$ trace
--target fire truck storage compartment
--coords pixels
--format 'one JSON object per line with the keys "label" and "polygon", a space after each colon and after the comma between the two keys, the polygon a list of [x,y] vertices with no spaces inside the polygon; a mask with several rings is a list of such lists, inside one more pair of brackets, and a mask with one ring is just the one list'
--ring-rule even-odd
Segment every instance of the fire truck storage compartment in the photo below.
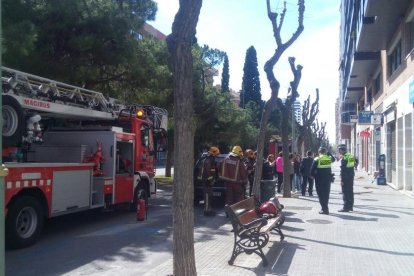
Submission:
{"label": "fire truck storage compartment", "polygon": [[87,155],[92,151],[88,145],[49,145],[47,144],[37,145],[33,144],[31,149],[28,153],[28,162],[48,162],[71,163],[82,163]]}
{"label": "fire truck storage compartment", "polygon": [[96,207],[100,207],[104,206],[104,188],[105,178],[102,176],[94,176],[93,179],[92,189],[91,200],[91,207],[95,208]]}
{"label": "fire truck storage compartment", "polygon": [[[49,131],[44,133],[43,139],[44,141],[42,147],[46,147],[59,148],[64,151],[60,154],[64,154],[65,149],[69,147],[81,147],[77,152],[81,153],[85,147],[90,151],[85,154],[87,155],[94,154],[97,150],[97,142],[102,143],[102,153],[104,157],[104,161],[102,165],[102,169],[105,176],[114,177],[115,169],[115,131]],[[34,146],[34,150],[38,149]],[[35,154],[36,157],[39,154]]]}
{"label": "fire truck storage compartment", "polygon": [[52,205],[51,212],[53,217],[65,213],[69,213],[79,211],[82,209],[89,209],[90,205],[92,177],[92,168],[87,166],[83,169],[68,170],[69,167],[61,171],[57,168],[53,173]]}

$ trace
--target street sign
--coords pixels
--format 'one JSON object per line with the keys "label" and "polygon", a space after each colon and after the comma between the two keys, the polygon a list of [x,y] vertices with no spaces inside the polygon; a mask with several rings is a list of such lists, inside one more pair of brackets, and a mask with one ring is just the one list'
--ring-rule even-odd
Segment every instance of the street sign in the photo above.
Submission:
{"label": "street sign", "polygon": [[372,124],[371,119],[372,115],[374,114],[373,111],[360,111],[358,114],[358,124],[365,125],[370,125]]}
{"label": "street sign", "polygon": [[382,125],[383,123],[383,115],[380,113],[374,113],[376,114],[372,114],[371,119],[371,123],[374,125]]}
{"label": "street sign", "polygon": [[358,115],[350,115],[350,123],[358,123]]}

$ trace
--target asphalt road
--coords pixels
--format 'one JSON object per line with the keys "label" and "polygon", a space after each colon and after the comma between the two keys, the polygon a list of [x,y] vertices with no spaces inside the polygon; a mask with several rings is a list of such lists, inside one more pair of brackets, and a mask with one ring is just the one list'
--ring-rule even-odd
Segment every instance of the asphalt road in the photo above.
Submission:
{"label": "asphalt road", "polygon": [[34,246],[18,250],[6,251],[6,275],[14,276],[23,275],[102,275],[114,270],[119,272],[128,269],[124,275],[131,275],[131,269],[137,268],[135,275],[139,275],[141,271],[147,271],[171,257],[172,253],[172,226],[171,203],[172,194],[171,186],[160,185],[156,196],[150,199],[148,215],[148,220],[141,222],[136,221],[136,214],[125,209],[104,212],[98,210],[54,218],[48,221],[40,238]]}

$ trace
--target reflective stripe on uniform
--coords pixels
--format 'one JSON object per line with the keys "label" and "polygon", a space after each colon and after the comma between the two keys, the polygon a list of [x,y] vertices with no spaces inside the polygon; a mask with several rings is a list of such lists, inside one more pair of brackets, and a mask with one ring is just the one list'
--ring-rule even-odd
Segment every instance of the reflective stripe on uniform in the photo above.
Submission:
{"label": "reflective stripe on uniform", "polygon": [[[233,182],[237,181],[237,179],[239,168],[239,164],[240,160],[235,160],[227,159],[227,158],[223,160],[222,171],[221,169],[221,174],[220,178],[224,180],[233,181]],[[232,176],[228,176],[225,174],[228,174],[228,171],[226,171],[226,164],[233,165],[236,167],[235,174]]]}

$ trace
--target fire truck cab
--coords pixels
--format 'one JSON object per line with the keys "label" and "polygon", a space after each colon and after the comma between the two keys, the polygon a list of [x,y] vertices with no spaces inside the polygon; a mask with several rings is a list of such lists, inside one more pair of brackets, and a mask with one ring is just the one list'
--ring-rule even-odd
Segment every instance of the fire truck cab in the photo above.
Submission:
{"label": "fire truck cab", "polygon": [[3,123],[3,143],[2,156],[4,164],[9,172],[5,179],[5,195],[6,245],[10,248],[21,248],[35,243],[42,229],[45,219],[76,212],[97,208],[108,208],[118,204],[129,203],[133,210],[139,199],[144,199],[147,205],[150,196],[156,192],[155,167],[157,152],[166,150],[167,110],[158,107],[143,105],[133,105],[127,106],[117,103],[114,99],[108,100],[100,93],[2,67],[3,103],[2,107]]}

